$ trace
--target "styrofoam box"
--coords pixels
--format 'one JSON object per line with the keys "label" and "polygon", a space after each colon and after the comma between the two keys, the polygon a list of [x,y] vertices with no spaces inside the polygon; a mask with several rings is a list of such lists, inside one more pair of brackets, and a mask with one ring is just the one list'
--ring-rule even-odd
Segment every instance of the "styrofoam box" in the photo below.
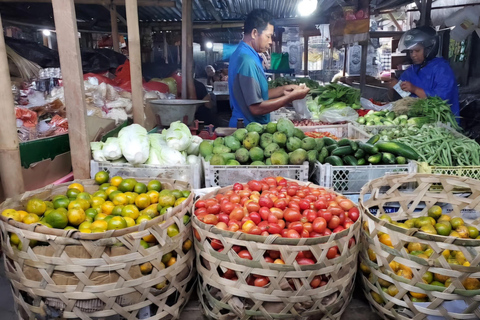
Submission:
{"label": "styrofoam box", "polygon": [[90,170],[92,180],[98,171],[106,171],[112,176],[130,177],[137,178],[148,178],[152,179],[159,178],[179,180],[189,182],[193,188],[201,188],[203,175],[202,172],[202,165],[201,163],[189,165],[183,165],[163,166],[142,164],[134,166],[130,164],[126,163],[96,162],[98,161],[91,160],[91,165]]}

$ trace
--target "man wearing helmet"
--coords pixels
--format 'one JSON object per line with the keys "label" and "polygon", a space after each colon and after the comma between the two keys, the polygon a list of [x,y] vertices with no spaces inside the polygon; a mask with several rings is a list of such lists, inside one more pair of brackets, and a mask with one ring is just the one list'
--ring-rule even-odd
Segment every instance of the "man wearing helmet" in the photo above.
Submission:
{"label": "man wearing helmet", "polygon": [[459,116],[459,103],[457,83],[453,71],[446,60],[442,58],[436,57],[439,49],[439,39],[434,29],[423,26],[406,31],[400,40],[399,46],[400,52],[408,52],[414,64],[406,70],[400,77],[402,90],[409,92],[413,95],[422,98],[437,96],[449,102],[452,111],[455,116]]}

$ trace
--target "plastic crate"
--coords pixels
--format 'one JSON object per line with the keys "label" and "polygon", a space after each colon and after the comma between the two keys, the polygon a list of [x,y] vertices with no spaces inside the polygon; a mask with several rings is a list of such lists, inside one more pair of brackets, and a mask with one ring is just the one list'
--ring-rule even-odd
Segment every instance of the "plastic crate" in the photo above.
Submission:
{"label": "plastic crate", "polygon": [[378,165],[350,166],[333,166],[329,164],[320,164],[318,161],[315,165],[315,171],[313,175],[314,182],[322,186],[330,188],[343,194],[355,194],[360,193],[362,187],[371,180],[379,178],[389,174],[408,173],[417,173],[417,163],[412,161],[405,165]]}
{"label": "plastic crate", "polygon": [[430,166],[424,162],[418,162],[417,164],[419,173],[436,174],[450,175],[467,177],[475,179],[480,180],[480,166]]}
{"label": "plastic crate", "polygon": [[140,178],[152,178],[150,179],[158,178],[171,179],[189,182],[193,187],[198,189],[202,187],[202,166],[200,163],[196,165],[177,165],[167,166],[149,165],[145,164],[133,166],[133,165],[126,163],[96,162],[98,161],[91,160],[91,164],[90,168],[91,178],[94,179],[95,174],[100,171],[107,171],[112,176],[116,176]]}
{"label": "plastic crate", "polygon": [[345,124],[330,125],[312,126],[300,126],[296,127],[305,132],[328,132],[334,135],[339,138],[346,138],[354,140],[359,140],[366,141],[372,136],[360,128],[350,123]]}
{"label": "plastic crate", "polygon": [[260,180],[266,177],[275,176],[280,176],[301,181],[308,181],[309,167],[309,163],[305,162],[301,165],[286,165],[254,166],[245,165],[237,166],[233,166],[211,165],[202,158],[205,176],[205,187],[223,187],[231,185],[238,182],[243,183],[253,180]]}

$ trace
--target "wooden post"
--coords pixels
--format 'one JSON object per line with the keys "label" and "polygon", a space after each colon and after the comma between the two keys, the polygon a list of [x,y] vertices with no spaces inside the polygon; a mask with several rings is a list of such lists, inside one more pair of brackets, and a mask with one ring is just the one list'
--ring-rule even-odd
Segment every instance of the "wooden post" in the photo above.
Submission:
{"label": "wooden post", "polygon": [[347,61],[348,49],[348,45],[345,45],[344,48],[344,55],[343,72],[343,77],[347,76],[346,75]]}
{"label": "wooden post", "polygon": [[167,35],[166,31],[163,31],[163,36],[164,52],[164,56],[165,64],[168,64],[168,50]]}
{"label": "wooden post", "polygon": [[116,5],[112,4],[110,7],[111,28],[111,36],[113,44],[113,50],[117,52],[120,52],[119,47],[119,38],[118,29],[117,16]]}
{"label": "wooden post", "polygon": [[141,58],[140,37],[138,17],[138,11],[137,0],[126,0],[125,4],[127,16],[128,40],[128,45],[130,65],[131,82],[133,113],[133,117],[134,123],[142,125],[144,124],[145,116],[143,100],[143,86],[142,81]]}
{"label": "wooden post", "polygon": [[72,0],[52,0],[54,19],[56,28],[59,56],[63,79],[66,110],[69,124],[69,138],[71,149],[71,154],[73,171],[75,179],[86,179],[90,178],[90,152],[89,141],[87,136],[86,119],[86,110],[82,68],[74,1]]}
{"label": "wooden post", "polygon": [[2,31],[0,35],[0,96],[3,97],[0,106],[2,117],[2,130],[0,130],[0,175],[5,197],[10,198],[24,192],[24,185],[21,166],[21,161],[19,149],[19,143],[16,126],[16,119],[14,107],[14,103],[12,94],[9,69],[7,58],[5,41],[3,33],[3,28],[1,18],[0,19],[0,30]]}
{"label": "wooden post", "polygon": [[304,75],[307,76],[308,76],[308,44],[309,36],[304,33]]}
{"label": "wooden post", "polygon": [[193,34],[192,11],[192,0],[183,0],[182,3],[182,99],[187,99],[192,94],[193,82]]}
{"label": "wooden post", "polygon": [[361,43],[361,56],[360,77],[360,90],[362,95],[365,93],[366,81],[367,64],[368,52],[368,41],[364,41],[366,42]]}

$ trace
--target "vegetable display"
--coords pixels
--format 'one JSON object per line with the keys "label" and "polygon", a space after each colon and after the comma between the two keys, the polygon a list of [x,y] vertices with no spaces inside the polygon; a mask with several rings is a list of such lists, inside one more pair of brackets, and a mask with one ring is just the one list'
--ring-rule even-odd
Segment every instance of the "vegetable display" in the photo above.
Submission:
{"label": "vegetable display", "polygon": [[438,97],[429,97],[425,99],[419,99],[409,108],[408,115],[411,117],[427,117],[430,123],[438,122],[447,123],[451,125],[455,129],[458,131],[462,131],[456,120],[450,108],[450,105],[445,101]]}
{"label": "vegetable display", "polygon": [[358,123],[362,125],[372,126],[375,125],[385,126],[402,125],[407,125],[408,116],[402,115],[397,117],[393,111],[377,111],[369,110],[364,116],[360,116],[357,120]]}
{"label": "vegetable display", "polygon": [[309,88],[311,89],[315,89],[319,87],[320,86],[318,82],[317,81],[306,78],[293,79],[289,79],[282,77],[280,77],[268,83],[269,88],[274,88],[286,85],[294,84],[299,85],[303,83],[304,84]]}
{"label": "vegetable display", "polygon": [[345,138],[338,141],[338,142],[333,139],[326,137],[322,139],[324,146],[319,153],[318,157],[318,161],[323,164],[328,163],[334,166],[339,166],[348,165],[355,166],[373,164],[406,164],[408,160],[417,160],[419,156],[412,148],[402,143],[390,141],[380,141],[380,135],[375,135],[366,142],[359,142],[351,140]]}
{"label": "vegetable display", "polygon": [[448,129],[431,125],[424,125],[417,135],[411,135],[396,139],[395,141],[399,142],[411,147],[418,153],[420,161],[426,162],[430,165],[443,166],[480,166],[480,145],[473,140],[466,137],[460,137],[454,134]]}

